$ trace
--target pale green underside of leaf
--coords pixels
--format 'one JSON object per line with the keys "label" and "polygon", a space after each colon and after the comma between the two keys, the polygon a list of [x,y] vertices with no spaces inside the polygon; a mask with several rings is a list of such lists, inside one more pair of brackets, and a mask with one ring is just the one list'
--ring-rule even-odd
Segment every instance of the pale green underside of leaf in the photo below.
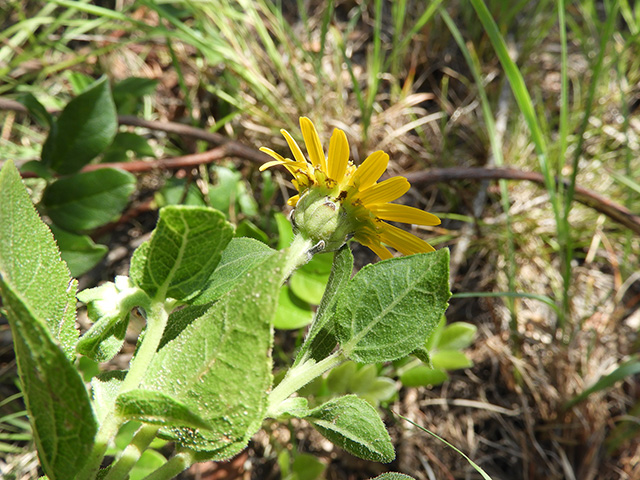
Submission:
{"label": "pale green underside of leaf", "polygon": [[[221,459],[228,458],[241,450],[259,427],[266,411],[267,392],[271,385],[271,357],[272,335],[271,323],[275,310],[279,286],[281,256],[276,255],[245,275],[242,281],[210,307],[188,307],[179,312],[180,328],[175,328],[163,342],[140,388],[161,392],[181,402],[211,425],[212,431],[183,428],[164,429],[164,435],[185,447],[198,451],[199,459]],[[198,317],[188,318],[190,313]]]}
{"label": "pale green underside of leaf", "polygon": [[423,344],[445,310],[450,296],[448,282],[449,250],[442,249],[435,252],[396,258],[365,266],[339,293],[335,317],[335,330],[343,351],[350,359],[362,363],[371,363],[394,360],[410,354]]}
{"label": "pale green underside of leaf", "polygon": [[75,346],[78,334],[75,328],[76,282],[71,280],[69,271],[66,265],[61,259],[50,230],[40,219],[13,163],[7,161],[0,173],[0,249],[0,278],[15,292],[19,292],[19,297],[36,319],[46,325],[69,359],[75,359]]}
{"label": "pale green underside of leaf", "polygon": [[171,206],[161,209],[158,224],[150,240],[139,247],[134,254],[131,265],[130,276],[134,283],[141,288],[152,298],[157,294],[163,299],[167,297],[183,301],[197,294],[203,287],[220,260],[222,250],[227,246],[233,234],[233,228],[225,219],[223,214],[215,210],[203,207]]}

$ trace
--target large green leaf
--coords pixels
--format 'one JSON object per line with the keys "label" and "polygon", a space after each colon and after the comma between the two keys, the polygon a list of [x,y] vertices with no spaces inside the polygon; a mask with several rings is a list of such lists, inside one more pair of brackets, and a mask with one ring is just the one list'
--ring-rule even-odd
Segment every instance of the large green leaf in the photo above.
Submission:
{"label": "large green leaf", "polygon": [[60,174],[75,173],[88,163],[105,149],[111,143],[117,132],[117,116],[107,77],[103,77],[88,89],[68,103],[51,129],[42,150],[42,162]]}
{"label": "large green leaf", "polygon": [[75,349],[78,333],[75,328],[76,282],[71,280],[69,271],[66,265],[61,259],[50,230],[39,218],[15,167],[11,162],[6,162],[0,173],[0,280],[18,294],[34,317],[46,325],[69,359],[75,359]]}
{"label": "large green leaf", "polygon": [[368,402],[353,395],[348,395],[331,400],[311,411],[305,418],[324,436],[350,453],[363,459],[387,463],[395,458],[394,448],[388,433],[376,410]]}
{"label": "large green leaf", "polygon": [[280,266],[280,254],[274,256],[246,274],[242,281],[210,307],[188,307],[183,310],[194,314],[204,310],[198,317],[189,322],[187,318],[182,318],[183,329],[173,333],[170,341],[164,343],[153,360],[140,388],[161,392],[181,402],[211,425],[212,430],[177,428],[164,430],[165,435],[187,448],[198,451],[198,459],[222,459],[231,457],[245,447],[248,440],[258,429],[264,417],[267,401],[267,392],[271,385],[271,351],[272,341],[271,324],[275,309],[281,279],[273,271]]}
{"label": "large green leaf", "polygon": [[204,207],[170,206],[160,210],[159,220],[150,240],[139,247],[134,253],[131,264],[130,277],[135,284],[141,288],[151,297],[158,296],[163,299],[168,297],[183,301],[199,292],[220,261],[222,251],[228,244],[233,234],[233,228],[225,219],[223,214],[213,209]]}
{"label": "large green leaf", "polygon": [[450,296],[448,268],[449,264],[449,253],[446,248],[435,252],[396,258],[365,266],[338,294],[335,322],[335,331],[343,351],[348,358],[361,363],[372,363],[395,360],[411,353],[423,344],[445,310]]}
{"label": "large green leaf", "polygon": [[86,461],[92,449],[94,436],[97,430],[96,423],[83,380],[76,369],[53,339],[43,319],[36,317],[23,300],[20,293],[16,292],[3,280],[0,284],[0,291],[11,328],[20,378],[42,468],[50,480],[64,480],[73,478]]}
{"label": "large green leaf", "polygon": [[208,423],[179,401],[158,391],[140,390],[132,390],[119,395],[115,402],[115,413],[127,421],[132,420],[168,427],[187,427],[208,429],[210,427]]}
{"label": "large green leaf", "polygon": [[129,195],[136,189],[136,178],[131,174],[121,170],[110,168],[88,171],[62,178],[50,184],[43,193],[42,204],[46,209],[47,215],[52,219],[54,223],[66,230],[73,231],[91,230],[117,218],[129,201]]}
{"label": "large green leaf", "polygon": [[207,281],[205,286],[200,294],[189,303],[196,305],[202,305],[214,301],[229,291],[238,283],[242,280],[247,272],[266,260],[276,252],[263,243],[250,238],[233,238],[222,253],[220,261],[216,269]]}

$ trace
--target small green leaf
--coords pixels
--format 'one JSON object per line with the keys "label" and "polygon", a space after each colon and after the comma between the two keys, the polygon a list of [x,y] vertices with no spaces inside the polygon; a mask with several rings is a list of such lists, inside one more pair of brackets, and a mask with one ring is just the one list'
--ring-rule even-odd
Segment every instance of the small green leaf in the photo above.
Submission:
{"label": "small green leaf", "polygon": [[448,284],[449,253],[446,248],[435,252],[396,258],[365,266],[339,294],[335,318],[337,335],[344,353],[349,358],[360,363],[372,363],[395,360],[409,354],[423,344],[447,306],[447,301],[450,296]]}
{"label": "small green leaf", "polygon": [[79,72],[71,71],[67,71],[66,76],[70,83],[74,92],[76,95],[80,94],[90,85],[94,82],[93,78],[85,74]]}
{"label": "small green leaf", "polygon": [[437,346],[438,350],[458,350],[466,348],[472,343],[477,330],[477,326],[464,322],[455,322],[445,327],[438,341]]}
{"label": "small green leaf", "polygon": [[395,457],[394,448],[388,433],[376,410],[367,402],[353,395],[348,395],[331,400],[312,411],[306,418],[323,436],[350,453],[363,459],[387,463],[392,461]]}
{"label": "small green leaf", "polygon": [[153,149],[149,144],[146,138],[140,135],[130,132],[118,132],[110,146],[105,150],[101,161],[102,163],[119,162],[125,162],[131,160],[130,155],[137,157],[155,157],[155,153]]}
{"label": "small green leaf", "polygon": [[78,235],[71,233],[52,225],[51,229],[60,250],[62,260],[66,262],[70,270],[71,276],[78,277],[92,268],[107,254],[108,250],[107,246],[94,243],[92,239],[86,235]]}
{"label": "small green leaf", "polygon": [[449,378],[447,373],[443,370],[431,368],[423,365],[419,365],[410,369],[402,374],[400,378],[401,383],[406,387],[431,386],[440,385]]}
{"label": "small green leaf", "polygon": [[75,477],[86,461],[92,449],[94,436],[97,430],[96,423],[83,380],[76,369],[53,339],[43,319],[37,318],[19,296],[6,282],[0,281],[0,290],[12,333],[21,382],[42,468],[50,480],[64,480]]}
{"label": "small green leaf", "polygon": [[103,77],[74,99],[69,102],[62,112],[57,120],[55,128],[51,129],[43,147],[42,156],[42,161],[60,174],[68,174],[76,172],[105,150],[112,141],[117,131],[117,120],[115,107],[107,78]]}
{"label": "small green leaf", "polygon": [[124,115],[138,114],[141,103],[142,97],[146,95],[151,94],[155,91],[158,81],[154,79],[135,77],[130,77],[117,82],[113,87],[113,96],[116,107],[119,114]]}
{"label": "small green leaf", "polygon": [[77,352],[98,362],[105,362],[110,360],[121,350],[123,346],[128,325],[128,312],[118,312],[114,314],[100,317],[80,339],[77,345]]}
{"label": "small green leaf", "polygon": [[52,116],[46,109],[37,99],[37,98],[30,93],[26,93],[17,98],[17,101],[26,107],[30,115],[43,127],[51,127],[54,121]]}
{"label": "small green leaf", "polygon": [[212,174],[216,177],[215,185],[209,187],[209,199],[211,206],[228,215],[231,206],[235,204],[238,195],[237,186],[242,177],[240,173],[229,168],[223,166],[213,165],[210,170]]}
{"label": "small green leaf", "polygon": [[182,447],[196,450],[196,460],[229,458],[244,448],[248,440],[259,428],[266,412],[267,392],[271,385],[271,355],[272,341],[271,326],[280,284],[279,276],[273,274],[275,268],[281,268],[281,255],[273,255],[270,259],[244,275],[243,280],[210,307],[188,307],[180,311],[205,310],[199,317],[191,320],[183,319],[184,328],[158,350],[141,385],[141,389],[158,391],[183,403],[212,426],[212,430],[197,430],[185,428],[175,428],[163,430],[165,436],[179,443]]}
{"label": "small green leaf", "polygon": [[168,297],[183,301],[199,292],[218,264],[222,250],[228,245],[233,233],[233,228],[219,211],[204,207],[172,206],[160,210],[159,220],[150,240],[135,251],[131,263],[130,274],[131,280],[151,297],[158,296],[163,299]]}
{"label": "small green leaf", "polygon": [[159,207],[163,207],[171,205],[206,206],[202,193],[197,185],[187,179],[180,179],[173,177],[168,179],[160,191],[155,193],[154,198]]}
{"label": "small green leaf", "polygon": [[302,453],[297,453],[294,457],[291,467],[293,474],[292,480],[318,480],[323,477],[323,474],[327,467],[327,466],[314,455]]}
{"label": "small green leaf", "polygon": [[210,424],[192,411],[187,406],[175,399],[157,391],[137,390],[132,390],[119,395],[115,402],[115,414],[128,421],[133,420],[145,423],[159,425],[166,427],[189,427],[203,429],[210,429]]}
{"label": "small green leaf", "polygon": [[337,343],[334,331],[333,318],[338,292],[345,288],[352,274],[354,259],[349,246],[345,245],[339,251],[335,252],[331,271],[324,295],[316,312],[315,319],[312,324],[306,339],[297,356],[293,366],[310,357],[318,361],[323,359],[333,350]]}
{"label": "small green leaf", "polygon": [[274,327],[278,329],[298,329],[307,325],[312,321],[313,313],[309,304],[304,302],[292,295],[290,290],[286,285],[281,287],[276,315],[274,319]]}
{"label": "small green leaf", "polygon": [[94,229],[107,223],[117,218],[129,201],[129,195],[136,189],[136,179],[132,174],[118,169],[106,168],[98,170],[80,173],[62,178],[50,184],[45,190],[42,200],[42,204],[46,209],[47,214],[55,224],[68,231],[82,231]]}
{"label": "small green leaf", "polygon": [[453,370],[471,367],[473,363],[464,353],[458,350],[439,350],[431,356],[431,358],[434,368],[438,368],[448,370]]}
{"label": "small green leaf", "polygon": [[238,283],[243,279],[246,273],[265,261],[276,252],[263,243],[254,239],[246,238],[233,238],[222,253],[220,261],[216,269],[207,281],[205,286],[200,294],[190,303],[194,305],[203,305],[211,302],[217,299],[229,291]]}
{"label": "small green leaf", "polygon": [[333,394],[343,394],[349,392],[352,380],[357,370],[357,364],[351,361],[347,361],[337,367],[333,368],[329,373],[327,377],[327,386]]}
{"label": "small green leaf", "polygon": [[75,328],[76,282],[71,280],[69,271],[66,265],[61,259],[52,234],[48,228],[39,218],[16,169],[11,161],[6,161],[0,173],[0,250],[0,281],[16,292],[20,292],[20,297],[34,317],[46,324],[54,339],[58,342],[69,359],[75,359],[75,345],[79,334]]}

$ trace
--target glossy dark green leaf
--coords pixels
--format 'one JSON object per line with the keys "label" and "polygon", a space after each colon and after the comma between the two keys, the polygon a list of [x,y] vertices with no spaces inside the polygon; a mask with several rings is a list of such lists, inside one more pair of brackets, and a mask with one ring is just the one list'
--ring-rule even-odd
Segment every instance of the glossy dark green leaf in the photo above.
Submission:
{"label": "glossy dark green leaf", "polygon": [[121,170],[110,168],[105,168],[64,177],[50,184],[44,192],[42,202],[47,214],[55,224],[64,229],[73,232],[90,230],[103,225],[117,218],[128,203],[130,194],[136,189],[136,178],[131,174]]}
{"label": "glossy dark green leaf", "polygon": [[339,293],[335,318],[335,331],[343,351],[348,358],[361,363],[372,363],[395,360],[411,353],[423,344],[446,309],[450,294],[448,284],[449,253],[446,248],[435,252],[396,258],[365,266]]}
{"label": "glossy dark green leaf", "polygon": [[118,82],[113,85],[113,96],[116,107],[119,114],[124,115],[138,114],[140,105],[142,104],[142,98],[146,95],[151,94],[155,91],[158,81],[154,79],[135,77],[129,77]]}
{"label": "glossy dark green leaf", "polygon": [[17,101],[26,107],[30,115],[43,127],[50,127],[53,123],[53,117],[37,99],[37,98],[30,93],[26,93],[17,98]]}
{"label": "glossy dark green leaf", "polygon": [[394,448],[388,433],[375,408],[371,406],[368,402],[353,395],[346,395],[332,400],[311,411],[306,418],[323,436],[350,453],[363,459],[387,463],[395,458]]}
{"label": "glossy dark green leaf", "polygon": [[69,359],[74,359],[78,333],[75,328],[76,282],[72,281],[66,264],[60,259],[60,255],[50,230],[40,219],[13,163],[7,160],[0,173],[0,252],[0,279],[15,292],[20,292],[21,299],[36,318],[44,322],[55,340],[59,343]]}
{"label": "glossy dark green leaf", "polygon": [[117,131],[117,119],[115,107],[107,78],[103,77],[89,88],[68,103],[56,121],[56,127],[51,129],[43,147],[42,160],[45,164],[60,174],[68,174],[76,172],[105,150],[112,141]]}
{"label": "glossy dark green leaf", "polygon": [[150,240],[135,251],[131,262],[130,275],[131,280],[151,297],[158,296],[163,299],[168,297],[183,301],[199,292],[220,261],[222,250],[227,246],[233,234],[233,228],[219,211],[204,207],[170,206],[160,210],[159,220]]}
{"label": "glossy dark green leaf", "polygon": [[51,229],[54,235],[59,248],[62,260],[66,262],[73,277],[77,277],[88,271],[92,268],[107,254],[108,250],[107,246],[94,243],[92,239],[86,235],[77,235],[52,225]]}

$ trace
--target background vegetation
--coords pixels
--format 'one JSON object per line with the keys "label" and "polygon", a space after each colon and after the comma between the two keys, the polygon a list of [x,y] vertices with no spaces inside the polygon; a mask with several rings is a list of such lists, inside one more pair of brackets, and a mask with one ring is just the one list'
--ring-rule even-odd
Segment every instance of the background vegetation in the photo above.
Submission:
{"label": "background vegetation", "polygon": [[[287,153],[279,128],[297,133],[298,116],[310,116],[326,142],[334,126],[346,131],[356,163],[381,148],[391,155],[390,174],[407,176],[414,186],[403,202],[437,213],[444,223],[414,231],[435,246],[452,250],[452,299],[446,320],[467,322],[478,327],[474,342],[464,351],[474,366],[451,372],[438,387],[411,387],[402,365],[380,366],[377,372],[359,373],[354,365],[342,374],[350,383],[379,377],[388,394],[371,398],[387,412],[399,455],[393,468],[420,478],[480,478],[462,457],[390,412],[399,413],[450,441],[496,479],[640,479],[638,332],[640,328],[640,178],[638,109],[640,105],[640,9],[627,0],[506,2],[499,0],[298,1],[6,0],[0,3],[0,160],[12,159],[22,167],[37,202],[45,181],[31,161],[40,159],[49,128],[28,99],[31,94],[54,115],[96,79],[107,76],[119,115],[119,135],[94,163],[115,163],[136,175],[136,187],[125,210],[104,227],[79,229],[92,243],[68,249],[81,257],[77,271],[83,289],[126,271],[128,255],[153,227],[159,206],[171,203],[209,204],[224,211],[242,234],[282,243],[287,234],[279,213],[293,192],[286,173],[259,174],[260,145]],[[247,451],[228,464],[195,466],[184,478],[369,478],[387,466],[365,464],[329,447],[302,424],[294,431],[273,424],[256,436]],[[0,472],[3,478],[37,478],[37,462],[19,394],[8,326],[0,321]],[[323,274],[322,261],[293,285],[308,307],[318,295],[312,282]],[[276,358],[288,359],[303,331],[283,330],[277,334]],[[319,387],[318,396],[351,388],[335,377]],[[359,265],[374,260],[367,251],[353,245]],[[133,344],[116,361],[127,363]]]}

